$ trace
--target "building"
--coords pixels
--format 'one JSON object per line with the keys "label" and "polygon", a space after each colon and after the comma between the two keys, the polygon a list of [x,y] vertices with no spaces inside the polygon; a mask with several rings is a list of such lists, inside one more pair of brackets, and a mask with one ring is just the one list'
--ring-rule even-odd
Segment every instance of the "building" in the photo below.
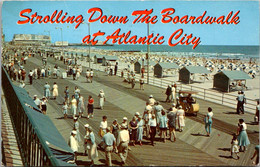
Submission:
{"label": "building", "polygon": [[[252,79],[249,75],[242,71],[226,71],[224,70],[214,75],[213,88],[216,88],[222,91],[226,92],[230,92],[232,87],[231,82],[240,82],[244,81],[244,84],[242,84],[245,88],[246,84],[246,80],[248,79]],[[238,85],[240,84],[235,84]]]}
{"label": "building", "polygon": [[95,55],[94,58],[94,64],[98,64],[102,63],[103,59],[103,55]]}
{"label": "building", "polygon": [[[134,63],[134,69],[135,73],[140,74],[141,73],[142,63],[145,69],[146,72],[147,70],[147,61],[146,60],[142,61],[141,60],[137,61]],[[149,65],[152,66],[154,66],[156,63],[153,61],[149,61]]]}
{"label": "building", "polygon": [[192,80],[191,77],[191,75],[194,75],[195,77],[195,74],[204,74],[204,78],[205,81],[205,76],[206,76],[205,74],[208,74],[211,72],[209,71],[204,67],[200,66],[188,66],[186,67],[182,67],[184,68],[180,69],[179,74],[179,80],[185,83],[186,83],[190,84]]}
{"label": "building", "polygon": [[102,65],[105,66],[110,65],[108,64],[113,65],[111,64],[115,65],[115,63],[118,59],[118,57],[116,56],[103,56]]}
{"label": "building", "polygon": [[179,69],[179,66],[175,63],[157,63],[154,67],[154,76],[159,77],[159,78],[163,77],[163,74],[164,70],[172,70]]}
{"label": "building", "polygon": [[39,46],[46,45],[51,43],[51,37],[47,35],[43,35],[27,34],[14,34],[12,41],[12,44],[17,45],[31,45],[35,46],[35,45]]}

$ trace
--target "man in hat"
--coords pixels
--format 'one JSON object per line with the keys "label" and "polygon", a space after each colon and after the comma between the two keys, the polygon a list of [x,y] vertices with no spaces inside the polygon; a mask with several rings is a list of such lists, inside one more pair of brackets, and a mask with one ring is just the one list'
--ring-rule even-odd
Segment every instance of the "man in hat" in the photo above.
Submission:
{"label": "man in hat", "polygon": [[78,142],[75,137],[77,134],[77,132],[73,130],[71,133],[71,136],[70,136],[68,144],[71,148],[75,154],[75,156],[74,163],[77,159],[77,154],[79,146]]}
{"label": "man in hat", "polygon": [[111,155],[113,150],[116,146],[116,140],[114,136],[111,132],[111,128],[109,127],[106,128],[106,133],[103,137],[101,142],[104,143],[106,158],[106,165],[108,166],[112,166]]}
{"label": "man in hat", "polygon": [[122,164],[126,164],[125,163],[127,157],[128,151],[129,135],[129,132],[127,126],[123,125],[121,125],[121,131],[120,131],[117,139],[117,143],[119,155],[122,161]]}
{"label": "man in hat", "polygon": [[183,130],[184,125],[185,127],[185,111],[183,110],[181,104],[178,108],[177,112],[176,115],[177,113],[177,117],[179,129],[180,132],[184,131]]}
{"label": "man in hat", "polygon": [[128,122],[126,121],[128,121],[127,117],[123,117],[123,123],[122,121],[121,126],[126,126],[128,130]]}
{"label": "man in hat", "polygon": [[137,111],[135,114],[136,121],[140,115],[139,111],[138,113]]}

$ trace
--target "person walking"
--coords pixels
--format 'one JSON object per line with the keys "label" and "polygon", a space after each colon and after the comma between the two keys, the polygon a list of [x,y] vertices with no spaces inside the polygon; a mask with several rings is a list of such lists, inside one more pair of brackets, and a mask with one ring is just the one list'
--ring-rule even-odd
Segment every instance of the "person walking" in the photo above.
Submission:
{"label": "person walking", "polygon": [[73,115],[73,119],[76,115],[77,107],[77,100],[76,100],[74,95],[72,95],[72,99],[70,103],[71,107],[71,112]]}
{"label": "person walking", "polygon": [[207,133],[208,138],[209,137],[211,132],[212,123],[212,119],[213,115],[212,109],[210,106],[208,109],[208,112],[204,119],[205,125],[205,129]]}
{"label": "person walking", "polygon": [[148,123],[150,135],[151,145],[154,146],[154,141],[156,133],[156,129],[157,125],[155,114],[152,114],[152,117],[150,118]]}
{"label": "person walking", "polygon": [[[257,145],[255,147],[255,151],[252,157],[251,158],[252,161],[256,156],[256,158],[255,162],[253,162],[254,165],[259,166],[259,151],[260,145],[259,144]],[[258,142],[259,143],[259,139]]]}
{"label": "person walking", "polygon": [[143,131],[144,121],[139,115],[137,122],[137,143],[138,141],[141,147],[142,145],[143,135]]}
{"label": "person walking", "polygon": [[139,83],[140,81],[140,90],[144,90],[144,79],[145,78],[141,77]]}
{"label": "person walking", "polygon": [[98,96],[99,98],[99,106],[101,110],[103,110],[105,99],[105,94],[103,90],[100,90],[100,92]]}
{"label": "person walking", "polygon": [[28,75],[30,84],[31,86],[33,82],[33,71],[31,69]]}
{"label": "person walking", "polygon": [[168,85],[168,86],[165,93],[167,97],[165,101],[166,102],[170,102],[170,97],[172,93],[172,89],[170,85]]}
{"label": "person walking", "polygon": [[92,84],[94,73],[92,69],[91,68],[90,73],[90,81]]}
{"label": "person walking", "polygon": [[41,105],[42,113],[46,115],[47,111],[47,101],[48,101],[46,97],[43,97],[42,100]]}
{"label": "person walking", "polygon": [[170,100],[172,103],[176,103],[176,89],[177,85],[175,84],[171,86],[171,96]]}
{"label": "person walking", "polygon": [[236,154],[238,160],[240,158],[239,155],[239,151],[238,144],[237,135],[235,134],[233,134],[233,137],[231,143],[231,157],[234,158],[234,156],[232,155]]}
{"label": "person walking", "polygon": [[112,164],[111,155],[113,150],[116,146],[116,140],[114,136],[111,132],[111,128],[109,127],[106,128],[106,133],[103,137],[101,141],[101,143],[104,143],[105,149],[106,161],[106,165],[108,166],[112,166]]}
{"label": "person walking", "polygon": [[116,77],[117,73],[118,67],[118,62],[116,62],[116,64],[114,68],[114,74]]}
{"label": "person walking", "polygon": [[179,106],[177,112],[177,116],[179,131],[182,132],[183,130],[184,125],[185,127],[185,112],[182,108],[182,106]]}
{"label": "person walking", "polygon": [[56,100],[56,98],[58,95],[58,86],[56,82],[54,82],[53,89],[52,88],[53,92],[53,99]]}
{"label": "person walking", "polygon": [[65,89],[64,93],[65,95],[65,101],[68,105],[69,101],[69,86],[66,86]]}
{"label": "person walking", "polygon": [[237,130],[238,140],[238,144],[240,147],[240,151],[243,152],[246,150],[246,146],[250,144],[250,142],[246,131],[247,127],[247,126],[244,121],[243,119],[239,119],[238,127]]}
{"label": "person walking", "polygon": [[128,152],[129,136],[129,132],[127,126],[123,126],[125,125],[121,126],[121,131],[119,133],[117,140],[118,152],[121,159],[122,166],[124,164],[125,164],[127,158]]}
{"label": "person walking", "polygon": [[88,101],[88,114],[87,118],[91,117],[92,119],[94,115],[94,100],[90,94]]}
{"label": "person walking", "polygon": [[77,71],[75,67],[75,66],[72,68],[73,80],[76,80],[76,77]]}
{"label": "person walking", "polygon": [[84,108],[84,99],[82,95],[80,93],[79,96],[77,108],[79,114],[79,118],[81,118],[83,116]]}
{"label": "person walking", "polygon": [[135,81],[136,83],[135,78],[135,76],[134,73],[131,79],[131,84],[133,90],[135,86]]}
{"label": "person walking", "polygon": [[[118,134],[120,129],[120,126],[117,120],[118,119],[115,119],[112,124],[111,127],[112,134],[113,134],[116,139],[118,138]],[[116,146],[115,149],[116,154],[118,152]]]}
{"label": "person walking", "polygon": [[76,100],[78,101],[80,92],[80,89],[76,86],[75,85],[74,95]]}
{"label": "person walking", "polygon": [[48,99],[50,96],[50,85],[46,82],[44,86],[44,96]]}
{"label": "person walking", "polygon": [[89,124],[86,124],[84,125],[85,129],[84,143],[83,147],[84,145],[84,154],[86,157],[88,149],[90,149],[90,144],[89,146],[88,140],[90,139],[89,132],[88,127],[89,129]]}
{"label": "person walking", "polygon": [[130,131],[130,141],[131,139],[130,143],[134,146],[135,146],[135,144],[137,141],[137,128],[138,128],[137,124],[137,120],[139,116],[140,115],[136,115],[136,117],[135,115],[129,123]]}
{"label": "person walking", "polygon": [[63,102],[62,110],[64,115],[64,119],[67,119],[68,110],[68,106],[66,101]]}
{"label": "person walking", "polygon": [[74,153],[75,154],[75,158],[73,162],[77,161],[77,154],[79,147],[78,141],[77,141],[75,137],[77,134],[77,132],[73,130],[71,133],[71,136],[70,136],[68,144]]}
{"label": "person walking", "polygon": [[165,144],[166,140],[166,133],[168,125],[168,123],[167,125],[168,120],[166,116],[166,114],[164,110],[162,110],[162,116],[159,120],[159,127],[161,132],[160,133],[160,138],[162,141],[162,135],[163,137],[163,141]]}
{"label": "person walking", "polygon": [[89,140],[88,138],[87,142],[89,145],[88,153],[88,157],[91,161],[91,165],[94,165],[94,162],[97,157],[98,157],[97,146],[95,142],[95,135],[94,135],[92,127],[89,126],[88,128],[89,134]]}
{"label": "person walking", "polygon": [[236,97],[237,103],[237,107],[236,111],[237,109],[237,114],[242,114],[240,113],[244,114],[244,109],[245,97],[240,90],[238,93],[237,99]]}
{"label": "person walking", "polygon": [[26,73],[25,69],[22,69],[21,71],[22,81],[24,82],[25,81]]}
{"label": "person walking", "polygon": [[79,144],[81,141],[80,133],[79,130],[79,126],[78,117],[75,117],[73,118],[74,120],[73,130],[77,131],[77,133],[75,137],[77,140]]}
{"label": "person walking", "polygon": [[[172,107],[170,111],[167,115],[168,121],[169,130],[170,138],[169,136],[170,141],[175,142],[176,140],[176,131],[175,133],[176,129],[177,115],[177,108],[174,107],[176,106],[175,103],[174,104],[173,102]],[[173,140],[172,138],[173,136]]]}
{"label": "person walking", "polygon": [[108,126],[107,123],[107,116],[103,116],[102,119],[101,123],[100,121],[100,126],[98,127],[100,127],[99,131],[99,135],[101,138],[106,134],[106,130]]}
{"label": "person walking", "polygon": [[88,69],[86,72],[86,79],[87,83],[89,83],[90,75],[90,73]]}
{"label": "person walking", "polygon": [[255,121],[258,125],[259,123],[259,115],[260,105],[259,104],[260,100],[258,98],[257,103],[255,117]]}

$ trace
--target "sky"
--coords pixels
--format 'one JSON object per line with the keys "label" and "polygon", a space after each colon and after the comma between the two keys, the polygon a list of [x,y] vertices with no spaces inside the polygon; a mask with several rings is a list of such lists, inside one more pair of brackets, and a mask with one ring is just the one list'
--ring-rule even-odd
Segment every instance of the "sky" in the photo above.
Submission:
{"label": "sky", "polygon": [[[183,29],[183,34],[176,40],[172,43],[179,41],[184,34],[191,34],[195,37],[200,39],[202,45],[259,45],[259,1],[4,1],[2,7],[2,21],[3,31],[6,41],[11,41],[14,34],[35,34],[48,35],[50,31],[52,42],[64,40],[70,43],[81,43],[83,38],[88,34],[88,24],[80,24],[75,30],[76,23],[52,24],[51,23],[17,24],[18,20],[26,20],[26,18],[20,16],[20,12],[25,9],[32,9],[31,13],[25,13],[22,15],[29,17],[36,12],[43,17],[47,15],[51,16],[56,9],[58,11],[63,10],[63,16],[66,11],[68,16],[77,16],[82,15],[85,23],[87,23],[90,16],[89,9],[96,7],[102,9],[103,15],[110,16],[128,16],[129,21],[124,24],[117,23],[113,24],[105,23],[102,24],[98,21],[90,23],[90,35],[99,31],[105,32],[105,36],[95,38],[101,41],[105,41],[105,37],[111,34],[121,27],[121,33],[126,33],[131,30],[131,36],[136,35],[139,37],[147,36],[147,24],[141,23],[131,24],[137,16],[131,16],[132,12],[138,10],[153,9],[151,17],[156,15],[158,21],[154,24],[150,24],[150,33],[159,34],[159,36],[164,36],[164,44],[168,44],[169,38],[176,30]],[[174,8],[175,12],[172,17],[177,16],[181,17],[185,15],[199,17],[207,10],[206,16],[211,16],[215,17],[226,16],[233,10],[233,15],[239,10],[239,24],[190,24],[192,23],[185,24],[161,23],[162,16],[161,11],[167,8]],[[56,27],[62,28],[62,38],[60,29],[56,29]],[[97,14],[92,17],[96,18],[100,15]]]}

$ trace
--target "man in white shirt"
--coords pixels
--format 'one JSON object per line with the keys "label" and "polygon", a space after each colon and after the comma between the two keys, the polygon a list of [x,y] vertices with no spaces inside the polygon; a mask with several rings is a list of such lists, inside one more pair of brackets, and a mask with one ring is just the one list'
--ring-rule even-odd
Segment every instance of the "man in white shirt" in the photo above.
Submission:
{"label": "man in white shirt", "polygon": [[118,149],[119,155],[122,161],[122,164],[125,164],[126,158],[127,158],[128,150],[129,136],[129,132],[126,126],[122,125],[121,126],[121,130],[118,135],[117,142]]}
{"label": "man in white shirt", "polygon": [[41,108],[41,101],[38,97],[37,99],[37,95],[34,95],[34,102],[37,106],[40,110]]}
{"label": "man in white shirt", "polygon": [[155,114],[152,114],[152,118],[149,119],[148,125],[149,129],[148,127],[150,134],[150,138],[152,146],[154,146],[154,140],[156,133],[156,128],[157,124]]}
{"label": "man in white shirt", "polygon": [[90,82],[92,83],[93,78],[94,74],[93,70],[91,68],[90,75]]}
{"label": "man in white shirt", "polygon": [[[103,137],[106,133],[106,130],[108,126],[107,123],[107,117],[105,116],[103,116],[103,120],[100,122],[100,126],[99,135],[102,139]],[[104,143],[101,142],[98,146],[100,148],[104,149],[105,147]]]}
{"label": "man in white shirt", "polygon": [[90,74],[89,70],[87,70],[86,73],[86,78],[87,82],[89,82]]}

